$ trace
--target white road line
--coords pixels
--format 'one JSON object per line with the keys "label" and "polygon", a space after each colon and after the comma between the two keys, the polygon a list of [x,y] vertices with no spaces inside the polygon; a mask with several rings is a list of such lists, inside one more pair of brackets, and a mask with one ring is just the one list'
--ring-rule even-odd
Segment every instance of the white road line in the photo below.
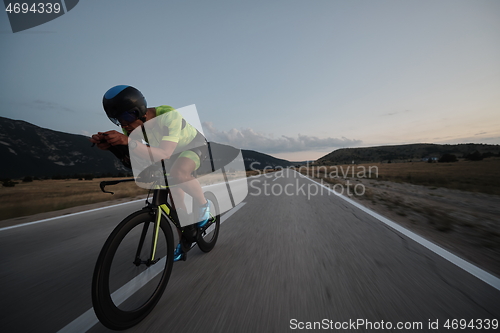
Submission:
{"label": "white road line", "polygon": [[494,288],[500,291],[500,279],[463,259],[457,256],[437,245],[414,233],[394,222],[345,196],[339,194],[328,187],[316,181],[297,172],[300,176],[309,180],[323,187],[354,206],[375,218],[421,245],[445,259],[488,284]]}
{"label": "white road line", "polygon": [[21,227],[46,222],[62,218],[75,216],[78,215],[91,212],[102,210],[119,206],[137,202],[144,201],[145,201],[145,197],[144,199],[136,200],[104,207],[74,213],[45,219],[20,224],[6,227],[2,228],[0,228],[0,232],[3,231]]}
{"label": "white road line", "polygon": [[[145,271],[127,283],[111,295],[112,299],[119,305],[129,297],[127,296],[134,293],[161,272],[161,266],[152,266],[152,268]],[[86,332],[99,322],[92,307],[77,318],[57,332],[60,333],[65,333]],[[246,202],[242,202],[236,206],[225,214],[221,216],[221,225],[246,204]]]}

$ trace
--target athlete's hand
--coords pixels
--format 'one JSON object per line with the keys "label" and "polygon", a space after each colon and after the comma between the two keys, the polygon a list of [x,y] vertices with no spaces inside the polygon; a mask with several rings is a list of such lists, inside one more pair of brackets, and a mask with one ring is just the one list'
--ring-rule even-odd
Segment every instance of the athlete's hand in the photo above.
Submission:
{"label": "athlete's hand", "polygon": [[113,146],[120,145],[128,145],[128,137],[122,133],[118,132],[119,131],[111,130],[113,131],[108,131],[104,133],[102,133],[106,135],[106,139],[107,143]]}
{"label": "athlete's hand", "polygon": [[107,136],[108,135],[102,132],[98,132],[97,134],[92,135],[92,137],[88,140],[91,142],[97,145],[97,147],[103,150],[107,150],[111,146],[106,140]]}

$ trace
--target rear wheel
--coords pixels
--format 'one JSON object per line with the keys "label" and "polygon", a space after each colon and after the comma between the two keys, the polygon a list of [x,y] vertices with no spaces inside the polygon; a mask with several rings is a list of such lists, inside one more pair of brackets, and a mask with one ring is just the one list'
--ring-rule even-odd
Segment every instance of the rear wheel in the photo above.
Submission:
{"label": "rear wheel", "polygon": [[158,234],[156,249],[153,262],[151,260],[155,229],[155,215],[145,210],[130,215],[117,226],[108,238],[99,255],[94,272],[92,284],[92,300],[94,309],[98,318],[106,327],[116,330],[121,330],[129,328],[137,324],[149,314],[160,299],[168,282],[171,273],[173,262],[174,242],[171,228],[167,220],[162,217]]}
{"label": "rear wheel", "polygon": [[209,223],[205,227],[200,229],[198,233],[197,240],[197,244],[201,251],[206,252],[210,252],[214,247],[217,241],[219,233],[220,225],[220,211],[216,197],[210,192],[205,192],[205,198],[211,202],[210,208],[210,212],[211,216]]}

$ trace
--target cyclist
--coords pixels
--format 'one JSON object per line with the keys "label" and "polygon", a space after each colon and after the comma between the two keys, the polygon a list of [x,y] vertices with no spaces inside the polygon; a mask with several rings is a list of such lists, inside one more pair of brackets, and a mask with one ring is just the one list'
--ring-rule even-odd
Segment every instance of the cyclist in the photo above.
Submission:
{"label": "cyclist", "polygon": [[[197,227],[202,227],[207,224],[210,216],[210,202],[206,200],[200,184],[192,173],[200,167],[202,156],[201,150],[195,148],[205,144],[205,139],[201,133],[183,119],[180,113],[170,106],[147,107],[146,100],[140,91],[131,86],[119,85],[109,89],[103,96],[103,107],[109,119],[115,124],[122,127],[122,133],[114,130],[93,134],[89,141],[96,144],[101,149],[110,151],[121,160],[124,165],[130,168],[130,160],[129,149],[133,150],[133,154],[147,159],[152,153],[157,160],[171,160],[170,177],[176,186],[171,187],[172,194],[176,199],[176,208],[182,214],[187,214],[184,202],[184,192],[192,196],[199,207],[197,217]],[[159,121],[164,130],[159,139],[151,137],[147,145],[129,138],[129,134],[136,128],[159,116],[162,116]],[[184,258],[184,254],[179,243],[174,251],[174,262]]]}

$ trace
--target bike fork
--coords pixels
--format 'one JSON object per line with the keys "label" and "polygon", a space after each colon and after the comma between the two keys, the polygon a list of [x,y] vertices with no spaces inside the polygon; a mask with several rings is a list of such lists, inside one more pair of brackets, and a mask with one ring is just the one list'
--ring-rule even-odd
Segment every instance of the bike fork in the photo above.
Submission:
{"label": "bike fork", "polygon": [[138,266],[142,264],[149,266],[156,263],[159,259],[155,260],[159,231],[160,227],[161,217],[161,208],[157,207],[155,223],[154,224],[154,229],[151,249],[149,259],[145,261],[141,260],[140,256],[144,243],[147,233],[149,227],[149,223],[145,223],[142,231],[138,246],[136,253],[134,264]]}
{"label": "bike fork", "polygon": [[153,239],[151,251],[150,261],[152,264],[156,263],[155,258],[156,251],[160,226],[160,225],[162,214],[161,208],[158,205],[157,209],[156,214],[155,228],[153,236]]}

